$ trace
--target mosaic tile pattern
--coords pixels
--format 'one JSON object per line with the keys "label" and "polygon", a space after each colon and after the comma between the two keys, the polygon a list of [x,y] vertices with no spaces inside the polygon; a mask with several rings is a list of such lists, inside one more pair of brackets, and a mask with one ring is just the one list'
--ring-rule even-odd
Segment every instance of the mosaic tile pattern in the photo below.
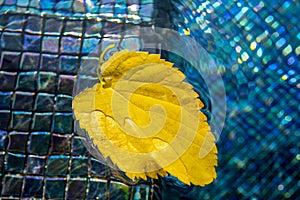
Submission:
{"label": "mosaic tile pattern", "polygon": [[[299,143],[299,108],[300,93],[299,70],[300,46],[299,19],[300,4],[295,1],[195,1],[172,0],[161,2],[150,0],[54,1],[6,0],[0,2],[0,160],[0,197],[8,199],[36,197],[37,198],[98,199],[151,199],[224,199],[297,199],[300,192],[299,175],[300,160]],[[73,85],[76,77],[82,88],[96,81],[93,75],[93,66],[97,65],[99,52],[113,42],[123,47],[129,45],[131,40],[139,40],[138,33],[133,33],[134,37],[121,40],[120,32],[133,24],[153,25],[172,28],[195,37],[198,41],[217,61],[226,87],[228,112],[225,127],[218,143],[219,151],[218,179],[204,188],[183,185],[171,176],[159,181],[154,180],[133,187],[125,184],[124,177],[118,172],[112,171],[91,156],[85,147],[88,141],[84,138],[75,134],[71,107]],[[85,64],[85,73],[77,77],[81,62]],[[101,40],[102,46],[98,49],[94,49]],[[170,59],[175,59],[172,55],[168,55]],[[93,51],[93,56],[86,56]]]}

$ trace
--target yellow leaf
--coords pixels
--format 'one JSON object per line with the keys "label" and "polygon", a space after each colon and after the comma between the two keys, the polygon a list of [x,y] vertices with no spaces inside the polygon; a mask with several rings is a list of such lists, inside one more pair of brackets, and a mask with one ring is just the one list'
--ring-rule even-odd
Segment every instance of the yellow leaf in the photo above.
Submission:
{"label": "yellow leaf", "polygon": [[139,178],[146,179],[147,177],[156,178],[170,174],[176,177],[186,184],[204,185],[212,182],[216,175],[215,167],[217,163],[217,150],[214,137],[210,130],[206,116],[200,110],[203,104],[191,85],[184,81],[185,75],[177,69],[173,68],[173,64],[162,59],[156,54],[149,54],[145,52],[130,52],[124,50],[114,54],[110,59],[101,66],[101,73],[100,82],[92,87],[85,90],[74,98],[73,104],[74,114],[79,123],[81,128],[86,130],[105,159],[109,157],[111,161],[131,179]]}

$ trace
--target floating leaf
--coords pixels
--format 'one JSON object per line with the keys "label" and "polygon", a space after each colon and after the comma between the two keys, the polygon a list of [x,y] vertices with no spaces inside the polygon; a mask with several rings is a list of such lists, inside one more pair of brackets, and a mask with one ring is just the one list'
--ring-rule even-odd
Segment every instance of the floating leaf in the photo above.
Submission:
{"label": "floating leaf", "polygon": [[81,128],[86,130],[104,158],[108,158],[131,179],[140,178],[146,179],[147,177],[154,178],[170,174],[187,184],[204,185],[210,183],[216,176],[215,166],[217,165],[217,150],[215,144],[215,139],[206,120],[206,116],[199,110],[204,106],[191,85],[184,81],[184,74],[172,66],[173,64],[164,60],[157,54],[149,54],[145,52],[130,52],[124,50],[114,54],[108,61],[102,64],[100,82],[92,87],[85,90],[74,98],[73,104],[74,114],[79,123]]}

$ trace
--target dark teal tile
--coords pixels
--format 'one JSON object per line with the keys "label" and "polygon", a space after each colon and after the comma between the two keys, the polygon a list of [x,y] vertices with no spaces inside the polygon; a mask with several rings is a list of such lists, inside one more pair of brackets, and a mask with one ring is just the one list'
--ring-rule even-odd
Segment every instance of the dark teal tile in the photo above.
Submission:
{"label": "dark teal tile", "polygon": [[81,137],[75,136],[73,139],[72,151],[72,155],[88,155],[88,151],[85,145],[88,145],[86,139]]}
{"label": "dark teal tile", "polygon": [[2,70],[11,71],[17,71],[17,70],[19,67],[20,57],[20,53],[10,52],[2,52],[1,59],[1,64],[0,66]]}
{"label": "dark teal tile", "polygon": [[72,157],[70,174],[72,175],[70,176],[85,176],[87,175],[88,165],[88,159],[87,157],[83,157],[79,156],[81,157]]}
{"label": "dark teal tile", "polygon": [[2,197],[20,197],[22,189],[23,178],[22,176],[12,175],[7,175],[4,177],[2,193]]}
{"label": "dark teal tile", "polygon": [[32,154],[43,155],[47,155],[49,147],[50,141],[50,133],[44,132],[34,132],[30,134],[28,150],[28,152]]}
{"label": "dark teal tile", "polygon": [[47,167],[46,172],[47,176],[66,176],[67,174],[69,162],[70,157],[68,156],[57,155],[52,155],[48,158],[47,163]]}
{"label": "dark teal tile", "polygon": [[32,113],[30,112],[17,111],[13,111],[12,114],[11,127],[13,130],[20,131],[28,131],[30,130],[31,118]]}
{"label": "dark teal tile", "polygon": [[99,176],[105,177],[107,173],[106,174],[106,169],[105,165],[96,159],[92,158],[91,159],[91,174]]}
{"label": "dark teal tile", "polygon": [[36,70],[39,68],[40,58],[39,59],[40,55],[37,53],[23,53],[20,65],[20,68],[25,71]]}
{"label": "dark teal tile", "polygon": [[39,112],[49,112],[53,111],[54,107],[54,96],[53,94],[43,93],[38,93],[36,97],[35,103],[35,107],[34,109]]}
{"label": "dark teal tile", "polygon": [[[22,29],[26,20],[25,21],[25,16],[23,15],[1,15],[6,19],[2,19],[2,22],[5,22],[7,19],[7,22],[20,22],[18,23],[5,23],[6,26],[5,27],[6,30],[17,31],[22,31]],[[16,34],[16,35],[21,38],[21,34],[19,33]]]}
{"label": "dark teal tile", "polygon": [[89,187],[87,198],[90,199],[94,199],[98,198],[99,199],[104,200],[106,199],[107,183],[100,179],[93,178],[89,180],[88,185],[88,189]]}
{"label": "dark teal tile", "polygon": [[45,188],[45,198],[50,199],[64,199],[65,190],[66,184],[66,180],[62,178],[48,178],[46,179]]}
{"label": "dark teal tile", "polygon": [[51,130],[52,113],[35,113],[33,117],[32,128],[33,131],[39,131],[50,132]]}
{"label": "dark teal tile", "polygon": [[0,177],[2,177],[2,170],[4,166],[5,154],[5,152],[4,151],[0,151]]}
{"label": "dark teal tile", "polygon": [[57,82],[56,73],[52,72],[40,72],[38,75],[38,90],[41,91],[45,92],[54,93],[56,89],[57,85]]}
{"label": "dark teal tile", "polygon": [[22,193],[22,197],[29,197],[42,198],[43,192],[43,177],[29,176],[28,176],[25,178],[24,189]]}
{"label": "dark teal tile", "polygon": [[56,133],[69,134],[73,132],[73,114],[71,113],[56,113],[54,114],[53,131]]}
{"label": "dark teal tile", "polygon": [[73,100],[72,96],[66,95],[62,95],[60,94],[56,96],[56,98],[55,111],[62,112],[72,112],[72,98]]}
{"label": "dark teal tile", "polygon": [[48,18],[50,19],[46,19],[45,24],[45,25],[44,29],[45,33],[53,35],[60,35],[60,34],[62,27],[63,24],[62,21],[56,18]]}
{"label": "dark teal tile", "polygon": [[72,95],[73,91],[73,89],[74,81],[75,77],[70,75],[61,75],[59,76],[58,87],[58,92],[62,94],[65,94]]}
{"label": "dark teal tile", "polygon": [[28,51],[39,52],[40,50],[41,37],[37,35],[29,35],[25,34],[24,37],[24,50]]}
{"label": "dark teal tile", "polygon": [[42,22],[42,18],[40,17],[35,16],[31,16],[27,18],[27,22],[26,24],[25,31],[31,33],[39,33],[41,32]]}
{"label": "dark teal tile", "polygon": [[60,58],[59,65],[59,69],[60,73],[65,74],[76,75],[79,68],[80,62],[79,63],[79,58],[76,56],[61,56]]}
{"label": "dark teal tile", "polygon": [[11,33],[5,32],[2,36],[3,45],[3,49],[8,50],[21,51],[23,46],[22,41],[22,37],[20,33]]}
{"label": "dark teal tile", "polygon": [[71,178],[68,183],[67,199],[86,199],[85,196],[86,191],[87,187],[87,180],[85,179],[75,179]]}
{"label": "dark teal tile", "polygon": [[17,86],[15,87],[19,90],[26,91],[35,91],[36,89],[36,82],[37,72],[22,72],[18,74]]}
{"label": "dark teal tile", "polygon": [[78,20],[70,20],[68,21],[67,21],[64,28],[63,35],[70,35],[81,36],[82,30],[83,22]]}
{"label": "dark teal tile", "polygon": [[8,72],[0,71],[0,76],[1,90],[4,91],[10,91],[14,90],[15,86],[16,83],[15,83],[17,75],[17,73],[15,72]]}
{"label": "dark teal tile", "polygon": [[27,174],[36,175],[44,175],[45,172],[46,156],[41,156],[29,155],[27,159],[26,168],[26,172]]}
{"label": "dark teal tile", "polygon": [[10,152],[25,153],[26,151],[26,147],[27,143],[28,133],[16,132],[12,132],[8,135],[9,141],[7,149]]}
{"label": "dark teal tile", "polygon": [[7,130],[10,120],[10,117],[11,115],[9,110],[0,110],[0,129],[5,130]]}
{"label": "dark teal tile", "polygon": [[58,56],[54,55],[47,54],[43,54],[41,58],[41,62],[40,69],[43,71],[51,71],[56,72],[58,67]]}
{"label": "dark teal tile", "polygon": [[23,92],[15,92],[14,96],[13,97],[13,101],[12,108],[15,110],[21,110],[28,111],[32,111],[34,105],[35,93]]}
{"label": "dark teal tile", "polygon": [[7,131],[0,130],[0,151],[2,151],[6,150],[8,142],[8,136]]}
{"label": "dark teal tile", "polygon": [[71,136],[69,135],[64,135],[52,134],[51,141],[51,154],[70,154],[71,148],[71,146],[70,142]]}
{"label": "dark teal tile", "polygon": [[0,109],[10,109],[11,107],[10,102],[11,104],[11,100],[12,92],[0,92]]}
{"label": "dark teal tile", "polygon": [[9,172],[18,173],[22,173],[24,169],[25,165],[25,155],[21,154],[17,154],[11,153],[8,152],[6,155],[6,161],[5,170]]}

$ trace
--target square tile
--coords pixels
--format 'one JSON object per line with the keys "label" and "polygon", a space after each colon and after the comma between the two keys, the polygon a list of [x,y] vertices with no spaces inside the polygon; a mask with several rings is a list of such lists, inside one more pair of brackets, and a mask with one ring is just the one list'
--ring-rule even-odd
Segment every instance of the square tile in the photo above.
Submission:
{"label": "square tile", "polygon": [[71,163],[71,167],[70,172],[71,176],[87,176],[88,166],[88,159],[87,157],[79,156],[77,157],[72,157],[71,160],[72,160]]}
{"label": "square tile", "polygon": [[[46,19],[44,31],[45,34],[52,35],[60,35],[61,33],[63,23],[62,21],[55,18],[48,18],[50,19]],[[48,0],[47,4],[49,2]],[[42,4],[43,6],[43,3]]]}
{"label": "square tile", "polygon": [[37,175],[44,175],[45,171],[46,156],[41,156],[29,155],[27,159],[26,169],[26,173],[28,174]]}
{"label": "square tile", "polygon": [[24,91],[32,91],[32,92],[36,90],[36,82],[37,72],[19,72],[17,82],[16,89]]}
{"label": "square tile", "polygon": [[91,174],[104,177],[107,175],[106,170],[106,169],[105,165],[98,161],[97,159],[91,158]]}
{"label": "square tile", "polygon": [[35,131],[41,131],[50,132],[51,130],[52,113],[34,113],[32,126],[32,130]]}
{"label": "square tile", "polygon": [[67,74],[76,75],[80,65],[79,58],[76,56],[61,56],[59,60],[59,70],[61,74]]}
{"label": "square tile", "polygon": [[20,110],[31,111],[33,108],[34,103],[35,93],[25,92],[18,92],[17,90],[13,96],[13,101],[12,108],[15,110]]}
{"label": "square tile", "polygon": [[25,182],[24,189],[22,193],[22,197],[29,197],[42,198],[43,192],[43,177],[29,176],[25,178]]}
{"label": "square tile", "polygon": [[82,53],[83,54],[89,54],[93,52],[93,53],[97,53],[97,52],[99,48],[99,43],[100,39],[98,38],[86,38],[83,40]]}
{"label": "square tile", "polygon": [[71,136],[69,135],[64,135],[52,134],[51,143],[51,150],[50,148],[51,154],[69,154],[71,150],[70,143]]}
{"label": "square tile", "polygon": [[55,113],[54,116],[53,128],[53,132],[57,133],[66,134],[71,134],[73,131],[73,114],[71,113]]}
{"label": "square tile", "polygon": [[62,36],[61,43],[61,52],[66,53],[79,53],[81,38],[74,37],[70,37],[64,36],[63,38]]}
{"label": "square tile", "polygon": [[52,72],[40,72],[38,75],[38,90],[44,92],[54,93],[56,89],[57,81],[56,73]]}
{"label": "square tile", "polygon": [[64,94],[72,95],[74,82],[74,76],[68,75],[61,75],[59,76],[58,87],[58,92]]}
{"label": "square tile", "polygon": [[80,21],[76,20],[71,20],[67,21],[65,26],[63,34],[66,35],[80,36],[79,37],[82,35],[82,28],[83,24],[81,20]]}
{"label": "square tile", "polygon": [[4,32],[6,33],[3,33],[2,37],[1,41],[2,40],[3,49],[5,50],[9,50],[20,51],[23,49],[22,37],[20,33],[10,33]]}
{"label": "square tile", "polygon": [[4,4],[7,5],[8,5],[12,6],[16,4],[16,0],[5,0]]}
{"label": "square tile", "polygon": [[49,147],[50,141],[50,133],[48,132],[34,132],[30,134],[28,149],[28,152],[32,154],[41,155],[47,155]]}
{"label": "square tile", "polygon": [[39,66],[40,55],[36,53],[23,53],[20,66],[22,70],[29,71],[36,70],[40,67]]}
{"label": "square tile", "polygon": [[56,55],[44,54],[43,54],[41,59],[41,63],[40,68],[42,71],[52,71],[56,72],[58,67],[58,57]]}
{"label": "square tile", "polygon": [[0,130],[0,151],[5,151],[7,147],[8,141],[8,135],[6,131]]}
{"label": "square tile", "polygon": [[26,152],[26,147],[27,143],[28,133],[16,132],[11,132],[9,135],[9,139],[8,148],[7,148],[9,152],[13,152],[24,153]]}
{"label": "square tile", "polygon": [[124,4],[117,3],[116,5],[115,3],[114,10],[115,8],[115,13],[116,13],[120,14],[120,18],[121,17],[127,14],[127,10],[126,3]]}
{"label": "square tile", "polygon": [[98,198],[102,200],[105,200],[106,198],[107,183],[104,181],[100,179],[95,178],[91,178],[88,183],[88,192],[87,199],[94,199]]}
{"label": "square tile", "polygon": [[27,22],[26,24],[25,31],[31,33],[35,33],[40,34],[41,32],[42,22],[42,18],[34,16],[32,16],[27,18]]}
{"label": "square tile", "polygon": [[43,38],[42,51],[45,52],[51,52],[56,53],[58,52],[59,42],[59,37],[51,36],[44,36]]}
{"label": "square tile", "polygon": [[80,73],[78,74],[83,75],[88,75],[95,76],[97,77],[96,73],[96,69],[99,64],[99,60],[98,58],[88,57],[83,57],[82,60],[81,68],[80,69]]}
{"label": "square tile", "polygon": [[17,73],[15,72],[8,72],[0,71],[0,76],[1,90],[4,91],[10,91],[14,90],[15,86],[16,83],[15,83],[17,75]]}
{"label": "square tile", "polygon": [[0,109],[10,109],[11,107],[11,100],[12,92],[0,92]]}
{"label": "square tile", "polygon": [[85,199],[85,195],[87,186],[87,180],[85,179],[79,179],[71,178],[68,183],[67,199]]}
{"label": "square tile", "polygon": [[86,29],[85,36],[91,36],[96,37],[100,39],[101,38],[102,26],[103,26],[102,22],[95,20],[88,20],[86,23]]}
{"label": "square tile", "polygon": [[[19,31],[21,32],[24,25],[25,19],[24,15],[9,15],[8,19],[7,20],[9,22],[16,22],[14,23],[5,24],[5,30],[13,31],[14,32]],[[22,38],[20,33],[13,33],[11,34],[15,34],[19,37]],[[7,18],[7,15],[3,15],[3,17]],[[5,21],[5,20],[1,20],[4,21]],[[8,34],[10,34],[9,32]]]}
{"label": "square tile", "polygon": [[21,154],[16,154],[8,152],[6,155],[6,161],[5,170],[9,172],[18,173],[22,173],[24,169],[25,165],[25,155]]}
{"label": "square tile", "polygon": [[17,111],[13,111],[12,113],[11,126],[12,129],[18,131],[29,131],[30,129],[30,124],[32,119],[31,118],[32,113],[30,112]]}
{"label": "square tile", "polygon": [[86,139],[82,137],[75,136],[73,139],[72,150],[72,155],[88,155],[88,151],[86,147],[84,146],[87,145],[88,145]]}
{"label": "square tile", "polygon": [[63,178],[48,178],[46,179],[45,192],[45,198],[50,199],[64,199],[65,190],[66,184],[66,180]]}
{"label": "square tile", "polygon": [[69,156],[65,156],[59,155],[56,156],[52,155],[48,158],[47,163],[47,167],[46,172],[47,176],[66,176],[67,174],[69,162]]}
{"label": "square tile", "polygon": [[20,57],[20,53],[10,52],[3,52],[1,58],[1,64],[0,66],[2,70],[11,71],[17,71],[19,67]]}
{"label": "square tile", "polygon": [[49,112],[53,111],[54,107],[54,96],[53,94],[43,93],[38,93],[36,97],[35,104],[35,105],[34,109],[39,112]]}
{"label": "square tile", "polygon": [[2,193],[2,197],[7,197],[11,196],[16,197],[20,197],[22,188],[23,178],[22,176],[14,175],[7,175],[4,177]]}
{"label": "square tile", "polygon": [[18,6],[27,7],[29,3],[29,0],[18,0],[17,3]]}
{"label": "square tile", "polygon": [[29,35],[25,34],[24,37],[24,47],[23,45],[24,50],[30,51],[39,52],[40,50],[41,37],[37,35]]}
{"label": "square tile", "polygon": [[11,112],[8,110],[0,110],[0,129],[5,130],[7,130],[10,120],[10,118]]}
{"label": "square tile", "polygon": [[104,15],[109,15],[109,13],[111,17],[114,12],[113,8],[113,4],[111,3],[108,4],[102,4],[100,8],[100,16],[101,14]]}
{"label": "square tile", "polygon": [[60,95],[57,95],[55,99],[56,99],[55,102],[56,102],[55,105],[55,111],[64,112],[72,112],[72,98],[73,100],[72,96],[67,95],[63,95],[59,94]]}
{"label": "square tile", "polygon": [[48,0],[46,1],[41,1],[40,4],[42,10],[53,10],[54,6],[55,8],[56,1],[54,0]]}
{"label": "square tile", "polygon": [[70,11],[71,9],[72,11],[72,2],[70,1],[62,1],[58,3],[56,3],[55,8],[55,9],[57,12],[58,13],[63,14]]}
{"label": "square tile", "polygon": [[[78,13],[82,14],[87,13],[86,10],[86,2],[76,1],[73,3],[73,11],[74,13]],[[88,5],[91,6],[91,4]]]}
{"label": "square tile", "polygon": [[116,36],[120,37],[120,33],[122,33],[123,32],[122,27],[125,25],[123,24],[119,24],[110,22],[106,22],[103,27],[103,30],[102,31],[106,34],[102,37],[105,37],[110,38],[110,36]]}
{"label": "square tile", "polygon": [[[130,187],[125,185],[121,183],[115,182],[116,183],[111,183],[110,192],[110,198],[113,199],[129,199],[130,189]],[[142,199],[146,199],[145,197],[143,198],[139,198]]]}
{"label": "square tile", "polygon": [[[2,177],[2,170],[4,166],[5,154],[5,152],[4,151],[0,151],[0,177]],[[1,184],[0,187],[1,189]]]}

